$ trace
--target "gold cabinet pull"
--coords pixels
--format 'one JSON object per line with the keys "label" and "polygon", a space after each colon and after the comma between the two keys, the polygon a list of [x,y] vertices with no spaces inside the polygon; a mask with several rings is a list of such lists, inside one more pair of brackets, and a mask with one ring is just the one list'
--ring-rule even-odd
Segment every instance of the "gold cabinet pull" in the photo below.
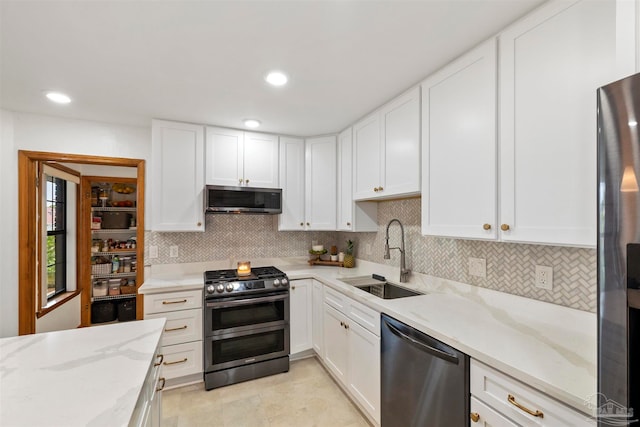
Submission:
{"label": "gold cabinet pull", "polygon": [[156,392],[162,391],[164,388],[166,383],[166,379],[164,377],[160,377],[159,380],[160,382],[161,380],[162,384],[159,388],[156,388]]}
{"label": "gold cabinet pull", "polygon": [[489,230],[491,229],[491,225],[487,223],[486,222],[483,226],[484,231],[485,230]]}
{"label": "gold cabinet pull", "polygon": [[198,222],[197,225],[199,227],[203,224],[200,222]]}
{"label": "gold cabinet pull", "polygon": [[293,290],[295,290],[296,289],[294,284],[291,288]]}
{"label": "gold cabinet pull", "polygon": [[480,418],[480,415],[478,413],[474,412],[473,412],[471,413],[470,414],[470,418],[473,423],[478,422]]}
{"label": "gold cabinet pull", "polygon": [[378,190],[379,192],[378,187],[374,187],[374,192],[378,192]]}
{"label": "gold cabinet pull", "polygon": [[163,362],[164,358],[164,356],[163,354],[159,354],[159,355],[155,356],[160,359],[159,362],[154,363],[154,367],[160,366]]}
{"label": "gold cabinet pull", "polygon": [[239,178],[239,184],[242,184],[243,183],[243,179],[241,178]]}
{"label": "gold cabinet pull", "polygon": [[245,182],[247,185],[249,183],[249,179],[246,179]]}
{"label": "gold cabinet pull", "polygon": [[176,301],[163,301],[162,303],[163,305],[172,304],[186,303],[187,301],[187,299],[182,299],[184,300]]}
{"label": "gold cabinet pull", "polygon": [[342,321],[340,321],[340,324],[343,328],[344,326],[344,322]]}
{"label": "gold cabinet pull", "polygon": [[510,228],[511,227],[507,224],[502,224],[501,226],[501,230],[504,231],[508,231]]}
{"label": "gold cabinet pull", "polygon": [[164,329],[165,332],[168,332],[180,330],[187,329],[187,325],[185,325],[183,326],[174,328]]}
{"label": "gold cabinet pull", "polygon": [[351,226],[351,223],[349,222],[346,223],[347,226]]}
{"label": "gold cabinet pull", "polygon": [[523,411],[535,417],[543,418],[544,416],[543,412],[539,411],[540,410],[533,411],[527,408],[521,404],[517,402],[516,401],[514,396],[510,394],[509,394],[507,399],[509,403],[510,403],[518,408]]}
{"label": "gold cabinet pull", "polygon": [[379,187],[378,190],[379,191],[383,191],[384,190],[383,187]]}
{"label": "gold cabinet pull", "polygon": [[188,360],[188,358],[184,358],[184,359],[178,361],[170,362],[164,362],[164,364],[165,366],[177,364],[184,363]]}

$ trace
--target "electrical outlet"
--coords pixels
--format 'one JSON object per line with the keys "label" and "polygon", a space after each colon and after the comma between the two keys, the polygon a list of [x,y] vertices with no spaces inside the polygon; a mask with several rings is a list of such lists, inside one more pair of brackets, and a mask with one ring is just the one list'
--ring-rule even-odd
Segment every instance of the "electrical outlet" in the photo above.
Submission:
{"label": "electrical outlet", "polygon": [[156,246],[149,246],[149,258],[158,258],[158,247]]}
{"label": "electrical outlet", "polygon": [[469,273],[471,276],[475,276],[483,278],[486,278],[486,259],[480,258],[473,258],[469,257]]}
{"label": "electrical outlet", "polygon": [[173,258],[177,258],[178,256],[178,247],[177,245],[175,246],[170,246],[170,254],[169,256]]}
{"label": "electrical outlet", "polygon": [[371,255],[372,253],[372,247],[370,243],[366,243],[368,244],[365,244],[365,254],[367,255]]}
{"label": "electrical outlet", "polygon": [[548,266],[543,266],[535,265],[535,283],[536,287],[549,290],[552,290],[553,286],[553,268]]}

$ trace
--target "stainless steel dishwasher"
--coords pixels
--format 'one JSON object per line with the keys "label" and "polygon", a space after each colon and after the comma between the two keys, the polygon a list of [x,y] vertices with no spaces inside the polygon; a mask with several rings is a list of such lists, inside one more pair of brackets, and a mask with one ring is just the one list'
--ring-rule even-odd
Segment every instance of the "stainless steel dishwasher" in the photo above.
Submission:
{"label": "stainless steel dishwasher", "polygon": [[389,316],[381,314],[381,427],[458,427],[469,426],[469,356]]}

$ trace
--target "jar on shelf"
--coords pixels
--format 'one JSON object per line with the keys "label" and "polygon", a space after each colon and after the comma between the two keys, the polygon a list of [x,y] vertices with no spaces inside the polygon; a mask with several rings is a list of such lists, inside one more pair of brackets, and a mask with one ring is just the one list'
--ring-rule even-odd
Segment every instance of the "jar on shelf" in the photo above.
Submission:
{"label": "jar on shelf", "polygon": [[118,273],[120,269],[120,260],[118,256],[117,255],[113,257],[112,264],[112,273]]}
{"label": "jar on shelf", "polygon": [[123,268],[123,272],[126,273],[130,273],[131,271],[131,264],[132,262],[131,257],[123,257],[122,260]]}

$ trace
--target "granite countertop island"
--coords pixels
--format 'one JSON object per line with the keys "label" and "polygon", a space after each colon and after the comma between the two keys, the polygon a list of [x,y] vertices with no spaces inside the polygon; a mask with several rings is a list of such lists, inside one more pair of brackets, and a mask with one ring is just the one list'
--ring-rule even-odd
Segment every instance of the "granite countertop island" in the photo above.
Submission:
{"label": "granite countertop island", "polygon": [[[340,279],[375,274],[385,275],[388,281],[398,283],[399,268],[359,260],[355,269],[310,266],[300,259],[269,259],[252,262],[252,266],[274,265],[286,273],[290,280],[313,278],[380,312],[385,313],[467,354],[472,357],[540,390],[583,413],[591,412],[584,402],[596,393],[596,365],[597,355],[596,318],[595,314],[462,283],[414,273],[408,282],[400,285],[419,291],[425,295],[391,300],[384,300],[345,283]],[[232,268],[234,263],[230,262],[225,266],[215,265],[209,268],[205,262],[189,265],[159,266],[141,288],[140,293],[151,293],[203,288],[203,272],[208,269]]]}
{"label": "granite countertop island", "polygon": [[148,320],[6,338],[0,339],[0,426],[110,426],[125,426],[129,424],[162,335],[165,319]]}

